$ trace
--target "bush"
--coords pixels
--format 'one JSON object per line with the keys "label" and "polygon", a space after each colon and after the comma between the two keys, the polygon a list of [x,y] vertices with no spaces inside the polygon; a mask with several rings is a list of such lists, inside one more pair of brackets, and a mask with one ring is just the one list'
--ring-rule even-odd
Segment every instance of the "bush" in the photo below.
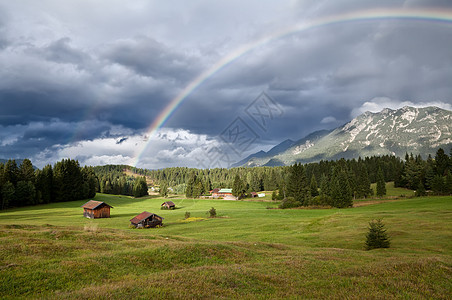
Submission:
{"label": "bush", "polygon": [[318,196],[311,198],[308,203],[311,206],[331,206],[332,202],[332,198],[326,195],[318,195]]}
{"label": "bush", "polygon": [[188,212],[185,212],[185,219],[186,219],[190,218],[190,214],[191,216],[190,212],[186,211]]}
{"label": "bush", "polygon": [[380,219],[376,220],[374,220],[370,222],[369,223],[369,231],[366,236],[366,250],[369,250],[379,248],[389,248],[390,244],[389,238],[384,227],[384,225]]}
{"label": "bush", "polygon": [[209,211],[210,216],[211,218],[215,218],[216,216],[216,210],[213,206]]}
{"label": "bush", "polygon": [[284,199],[280,205],[279,204],[279,208],[283,209],[288,208],[300,207],[301,206],[301,202],[300,201],[296,201],[293,197],[289,197],[285,199]]}

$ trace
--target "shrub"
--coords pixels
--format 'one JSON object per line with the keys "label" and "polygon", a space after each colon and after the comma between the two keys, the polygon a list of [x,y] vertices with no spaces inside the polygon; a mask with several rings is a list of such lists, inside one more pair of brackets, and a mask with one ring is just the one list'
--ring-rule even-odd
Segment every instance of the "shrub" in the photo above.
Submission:
{"label": "shrub", "polygon": [[191,218],[190,217],[190,212],[186,211],[188,212],[185,212],[185,219]]}
{"label": "shrub", "polygon": [[285,199],[284,199],[279,206],[279,208],[283,209],[288,208],[292,208],[301,206],[301,202],[300,201],[296,201],[293,197],[289,197]]}
{"label": "shrub", "polygon": [[369,250],[379,248],[389,248],[390,244],[389,238],[384,227],[384,225],[380,219],[376,220],[374,220],[370,222],[369,223],[369,231],[366,236],[366,250]]}
{"label": "shrub", "polygon": [[209,211],[210,216],[211,218],[215,218],[216,216],[216,210],[213,206]]}
{"label": "shrub", "polygon": [[327,195],[319,195],[310,199],[308,203],[311,206],[331,206],[332,202],[332,198]]}

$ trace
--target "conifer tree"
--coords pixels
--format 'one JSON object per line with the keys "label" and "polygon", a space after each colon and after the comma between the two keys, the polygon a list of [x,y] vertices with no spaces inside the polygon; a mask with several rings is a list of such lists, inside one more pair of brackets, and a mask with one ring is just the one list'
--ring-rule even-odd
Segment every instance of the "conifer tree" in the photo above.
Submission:
{"label": "conifer tree", "polygon": [[320,182],[320,194],[322,197],[331,195],[330,194],[330,186],[328,178],[325,174],[322,174],[322,176]]}
{"label": "conifer tree", "polygon": [[381,169],[380,167],[377,173],[376,191],[376,195],[380,197],[386,195],[386,189],[384,177]]}
{"label": "conifer tree", "polygon": [[312,176],[311,178],[310,187],[310,191],[311,197],[317,197],[315,196],[319,195],[317,183],[315,176]]}
{"label": "conifer tree", "polygon": [[21,181],[29,181],[33,183],[34,185],[35,181],[35,174],[33,166],[30,160],[28,159],[24,159],[20,165],[19,168],[19,176],[18,180]]}
{"label": "conifer tree", "polygon": [[449,166],[449,158],[442,148],[439,148],[436,153],[435,158],[436,175],[444,176]]}
{"label": "conifer tree", "polygon": [[308,205],[309,197],[309,187],[304,167],[301,163],[296,163],[290,167],[290,171],[287,183],[287,197],[293,197],[295,201],[299,202],[303,205]]}
{"label": "conifer tree", "polygon": [[195,197],[194,192],[196,181],[197,177],[194,171],[192,171],[189,176],[186,187],[185,194],[187,198],[191,198]]}
{"label": "conifer tree", "polygon": [[14,206],[16,202],[15,201],[15,188],[13,184],[11,182],[7,181],[7,182],[3,184],[1,191],[0,191],[2,195],[2,209],[6,209],[8,207]]}
{"label": "conifer tree", "polygon": [[338,168],[337,166],[333,176],[332,190],[331,188],[332,205],[335,207],[342,208],[349,207],[353,206],[352,192],[348,182],[347,174],[342,170],[337,170]]}
{"label": "conifer tree", "polygon": [[421,182],[418,183],[418,188],[416,190],[416,196],[421,197],[421,196],[425,196],[426,195],[426,191],[423,183]]}
{"label": "conifer tree", "polygon": [[164,197],[165,199],[168,195],[168,185],[166,181],[162,181],[160,184],[160,187],[159,192],[160,196]]}
{"label": "conifer tree", "polygon": [[232,195],[238,198],[243,195],[243,194],[245,191],[245,185],[241,178],[240,178],[239,174],[236,174],[233,182],[232,189]]}
{"label": "conifer tree", "polygon": [[366,236],[366,240],[365,247],[366,245],[366,250],[369,250],[379,248],[389,248],[390,246],[390,241],[388,236],[384,227],[384,225],[380,219],[369,222],[369,226],[368,230],[369,230]]}

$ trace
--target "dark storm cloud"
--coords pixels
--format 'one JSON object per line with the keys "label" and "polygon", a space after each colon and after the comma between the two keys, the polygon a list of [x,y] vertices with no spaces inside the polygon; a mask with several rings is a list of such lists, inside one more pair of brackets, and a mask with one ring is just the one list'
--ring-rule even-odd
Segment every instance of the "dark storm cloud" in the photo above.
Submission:
{"label": "dark storm cloud", "polygon": [[[49,0],[41,4],[31,1],[27,3],[9,2],[0,5],[0,156],[31,156],[39,152],[39,157],[48,158],[50,153],[68,149],[66,153],[79,155],[77,145],[89,141],[105,141],[103,151],[91,145],[96,154],[87,152],[82,155],[90,162],[103,161],[114,162],[117,156],[125,160],[121,152],[124,147],[134,148],[149,126],[171,101],[194,79],[229,53],[233,53],[243,45],[306,20],[355,11],[379,8],[451,8],[450,1],[381,1],[377,4],[369,1],[298,1],[294,2],[250,1],[227,1],[215,3],[208,1],[180,2],[179,6],[162,2],[137,1],[132,3],[113,0],[108,3],[110,9],[105,10],[105,2],[89,2],[67,1],[64,6]],[[362,107],[373,107],[368,103],[386,97],[385,103],[397,105],[403,101],[451,103],[452,53],[452,32],[450,23],[392,19],[345,23],[315,28],[282,36],[256,48],[230,62],[213,74],[191,93],[165,123],[167,134],[180,130],[191,140],[205,134],[211,138],[217,136],[237,117],[243,117],[260,134],[258,144],[269,145],[288,138],[297,139],[315,130],[341,125]],[[266,91],[284,110],[283,116],[272,121],[266,131],[260,131],[246,116],[245,109],[262,91]],[[162,151],[161,160],[171,164],[172,154],[182,162],[192,156],[181,153],[190,147],[177,145],[177,149],[164,149],[163,142],[157,140],[150,144]],[[95,155],[108,157],[90,159]]]}
{"label": "dark storm cloud", "polygon": [[53,61],[57,63],[68,63],[73,64],[79,66],[84,66],[89,58],[89,56],[83,52],[78,49],[76,49],[70,45],[70,38],[66,37],[53,42],[49,45],[43,48],[42,53],[47,60]]}
{"label": "dark storm cloud", "polygon": [[201,70],[200,61],[180,51],[182,49],[173,49],[164,45],[149,37],[138,37],[138,38],[119,41],[110,46],[105,55],[110,62],[119,64],[131,69],[138,74],[152,77],[156,79],[164,79],[179,80],[184,79],[184,82],[194,77]]}

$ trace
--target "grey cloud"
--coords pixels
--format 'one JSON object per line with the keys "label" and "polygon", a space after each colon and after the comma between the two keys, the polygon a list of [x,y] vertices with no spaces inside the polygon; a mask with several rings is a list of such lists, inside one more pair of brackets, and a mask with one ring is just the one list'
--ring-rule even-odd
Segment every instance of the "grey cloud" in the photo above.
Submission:
{"label": "grey cloud", "polygon": [[149,76],[158,79],[164,77],[178,80],[182,79],[186,80],[194,77],[196,73],[200,70],[199,62],[192,57],[177,50],[168,47],[163,44],[158,42],[151,38],[145,37],[137,37],[139,38],[117,41],[107,49],[105,57],[114,63],[117,63],[127,67],[144,76]]}
{"label": "grey cloud", "polygon": [[[105,3],[71,2],[64,7],[47,2],[41,5],[31,2],[26,6],[18,2],[3,3],[0,13],[0,124],[2,131],[0,157],[31,155],[38,152],[44,157],[53,157],[47,153],[71,143],[111,138],[120,148],[132,141],[130,136],[142,134],[171,101],[197,76],[246,43],[306,20],[355,11],[359,9],[392,8],[446,7],[449,1],[417,1],[381,1],[377,4],[369,1],[306,1],[285,3],[228,1],[216,3],[200,0],[180,4],[178,8],[163,2],[155,6],[146,1],[130,3],[119,1],[108,2],[112,9],[105,11]],[[256,48],[225,65],[198,86],[171,115],[163,126],[176,130],[182,128],[196,134],[205,134],[212,138],[219,135],[225,127],[237,117],[247,117],[243,110],[264,90],[284,108],[284,116],[273,121],[266,132],[259,131],[259,145],[270,145],[287,138],[297,139],[313,131],[348,121],[351,110],[374,98],[383,96],[413,103],[439,101],[451,103],[452,49],[450,23],[391,19],[339,24],[314,28],[282,36]],[[171,160],[171,155],[178,153],[169,151],[165,157],[166,165],[184,162],[181,158]],[[110,161],[109,155],[127,156],[116,153],[95,153],[105,161]],[[338,121],[327,123],[333,117]]]}
{"label": "grey cloud", "polygon": [[53,42],[42,50],[46,58],[52,61],[59,63],[71,63],[77,65],[84,65],[86,60],[88,59],[88,55],[79,50],[75,48],[70,46],[71,38],[65,37]]}

